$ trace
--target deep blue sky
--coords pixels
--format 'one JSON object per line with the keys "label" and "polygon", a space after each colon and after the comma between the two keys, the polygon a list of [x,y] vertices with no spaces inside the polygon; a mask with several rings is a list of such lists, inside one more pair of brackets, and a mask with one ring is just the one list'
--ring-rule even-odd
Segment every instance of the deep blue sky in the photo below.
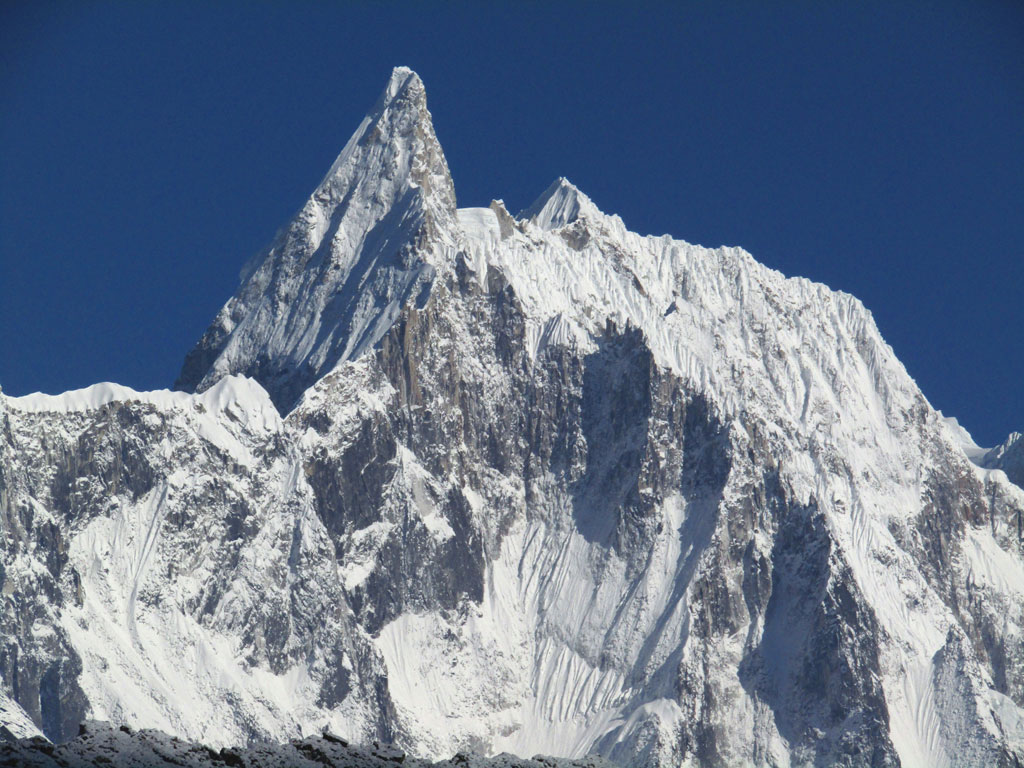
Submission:
{"label": "deep blue sky", "polygon": [[484,205],[497,196],[518,210],[563,174],[634,229],[710,245],[741,245],[770,266],[854,293],[872,309],[882,332],[935,406],[957,416],[986,445],[1024,424],[1024,3],[974,2],[861,4],[820,3],[653,5],[630,11],[610,4],[431,5],[294,3],[3,4],[0,8],[0,383],[8,394],[62,390],[110,379],[141,389],[169,387],[185,354],[236,287],[239,269],[301,205],[383,87],[392,66],[405,63],[420,72],[461,205]]}

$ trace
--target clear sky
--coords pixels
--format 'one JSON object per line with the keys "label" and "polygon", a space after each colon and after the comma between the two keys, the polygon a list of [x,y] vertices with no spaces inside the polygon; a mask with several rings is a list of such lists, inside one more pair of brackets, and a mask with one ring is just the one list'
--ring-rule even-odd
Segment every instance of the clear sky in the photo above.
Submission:
{"label": "clear sky", "polygon": [[708,245],[740,245],[772,267],[854,293],[873,311],[882,332],[935,407],[958,417],[982,444],[994,444],[1024,420],[1024,3],[975,0],[959,3],[848,3],[546,4],[136,3],[0,4],[0,383],[6,393],[56,392],[108,379],[141,389],[170,387],[184,356],[237,285],[239,269],[299,208],[382,90],[392,65],[410,65],[421,75],[462,206],[503,198],[513,211],[526,206],[559,175],[566,175],[605,211],[618,213],[632,229]]}

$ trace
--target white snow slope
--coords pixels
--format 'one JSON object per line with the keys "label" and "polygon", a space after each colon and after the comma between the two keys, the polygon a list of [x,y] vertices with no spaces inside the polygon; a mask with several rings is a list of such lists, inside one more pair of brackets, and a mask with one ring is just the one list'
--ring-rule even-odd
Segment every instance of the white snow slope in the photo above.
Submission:
{"label": "white snow slope", "polygon": [[517,218],[501,205],[459,210],[417,75],[398,67],[380,100],[286,232],[243,275],[243,282],[186,362],[179,384],[202,393],[139,393],[109,384],[58,396],[0,397],[0,519],[8,542],[3,553],[6,645],[0,661],[4,689],[52,739],[79,713],[219,744],[310,733],[326,726],[351,738],[392,738],[417,755],[444,757],[460,749],[578,757],[594,751],[626,763],[670,765],[1014,765],[1024,761],[1024,560],[1019,530],[1024,493],[1001,472],[976,468],[965,452],[974,442],[929,405],[857,298],[765,268],[740,248],[707,248],[633,233],[562,178]]}

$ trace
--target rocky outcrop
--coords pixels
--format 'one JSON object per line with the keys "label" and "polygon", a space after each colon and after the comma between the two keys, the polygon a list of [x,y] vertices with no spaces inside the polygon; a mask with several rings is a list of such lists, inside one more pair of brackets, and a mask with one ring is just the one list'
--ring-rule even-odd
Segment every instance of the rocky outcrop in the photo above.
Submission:
{"label": "rocky outcrop", "polygon": [[208,768],[228,766],[243,768],[392,768],[397,765],[415,768],[612,768],[609,764],[599,758],[572,760],[542,757],[526,759],[505,755],[489,758],[463,753],[435,763],[410,756],[391,746],[377,742],[363,746],[353,744],[328,732],[279,744],[266,744],[243,747],[212,749],[204,745],[186,742],[154,730],[135,731],[125,726],[117,728],[102,723],[90,722],[83,725],[75,738],[56,746],[40,738],[25,738],[13,741],[0,741],[0,765],[31,768],[95,768],[99,766],[161,768]]}

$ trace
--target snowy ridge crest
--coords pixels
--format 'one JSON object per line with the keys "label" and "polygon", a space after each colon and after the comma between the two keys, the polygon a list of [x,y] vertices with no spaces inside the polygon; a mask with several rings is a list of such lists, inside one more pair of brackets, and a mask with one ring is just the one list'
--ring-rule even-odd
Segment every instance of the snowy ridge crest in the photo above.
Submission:
{"label": "snowy ridge crest", "polygon": [[207,391],[197,395],[166,390],[140,392],[119,384],[106,382],[56,395],[37,393],[19,397],[0,396],[8,407],[25,413],[69,413],[95,410],[114,402],[135,402],[151,404],[161,409],[181,408],[198,405],[216,414],[238,404],[246,408],[264,413],[267,421],[279,421],[280,417],[265,390],[255,381],[245,377],[228,375],[224,377]]}

